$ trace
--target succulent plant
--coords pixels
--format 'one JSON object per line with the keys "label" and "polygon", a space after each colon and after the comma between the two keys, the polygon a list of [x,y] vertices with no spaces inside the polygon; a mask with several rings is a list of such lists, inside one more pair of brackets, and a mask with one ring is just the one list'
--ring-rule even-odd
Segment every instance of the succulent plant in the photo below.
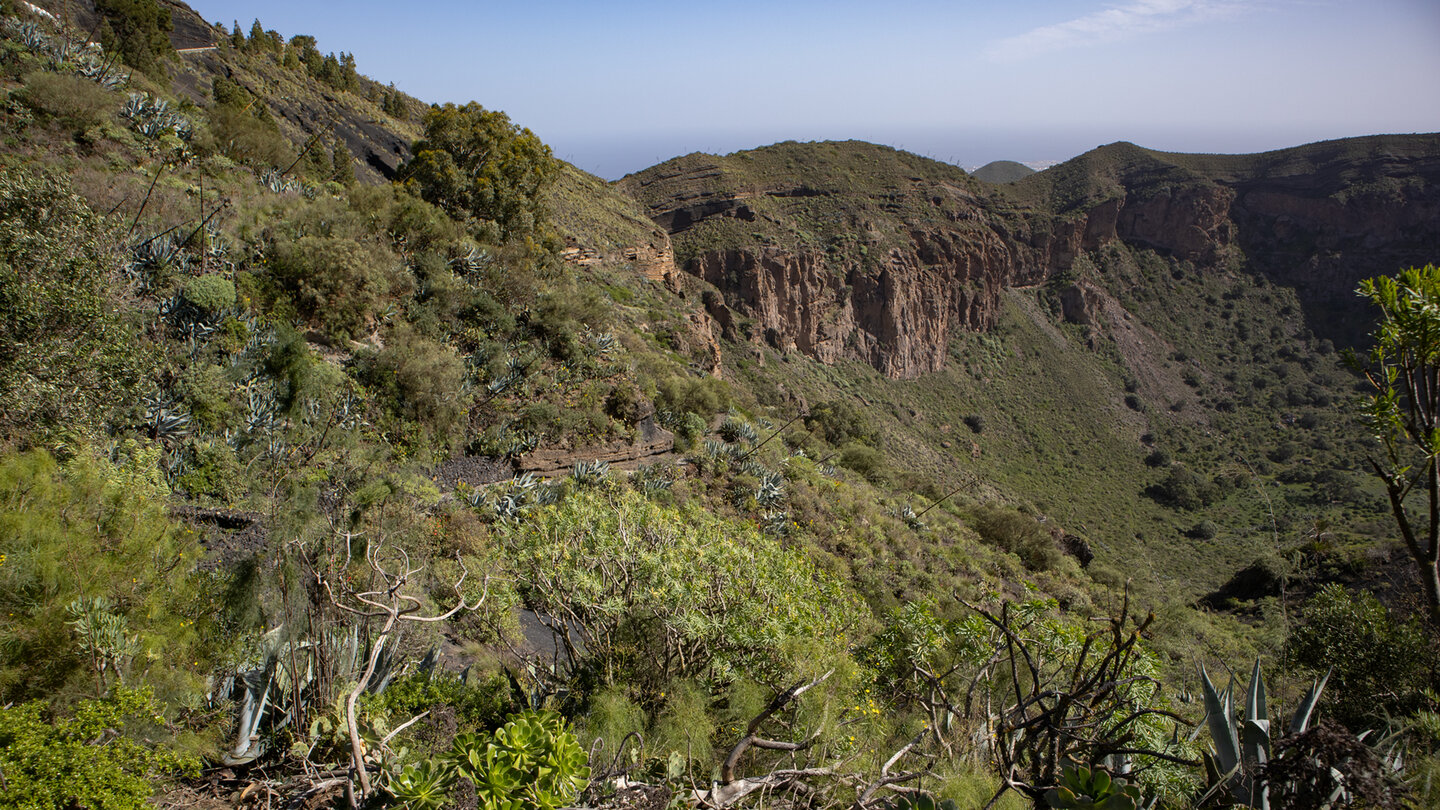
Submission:
{"label": "succulent plant", "polygon": [[760,507],[768,509],[777,506],[783,502],[785,498],[784,484],[785,480],[783,475],[779,473],[769,473],[763,476],[757,488],[755,498],[757,503]]}
{"label": "succulent plant", "polygon": [[1083,766],[1067,767],[1062,770],[1061,784],[1045,793],[1045,800],[1048,807],[1066,810],[1136,810],[1140,805],[1141,794],[1139,788],[1128,784],[1124,778],[1113,778],[1109,772],[1099,768],[1092,770]]}
{"label": "succulent plant", "polygon": [[588,462],[577,462],[572,469],[572,477],[578,484],[585,485],[599,484],[609,475],[610,466],[608,462],[596,460]]}
{"label": "succulent plant", "polygon": [[[1206,722],[1213,741],[1213,750],[1203,755],[1208,788],[1201,802],[1217,795],[1259,810],[1269,810],[1268,787],[1258,769],[1272,757],[1273,740],[1281,735],[1273,734],[1266,701],[1266,691],[1258,658],[1253,668],[1246,695],[1243,719],[1237,717],[1234,699],[1235,683],[1233,677],[1224,690],[1217,690],[1202,665],[1201,671],[1206,709]],[[1288,725],[1288,734],[1295,735],[1305,732],[1329,675],[1328,671],[1301,699]]]}

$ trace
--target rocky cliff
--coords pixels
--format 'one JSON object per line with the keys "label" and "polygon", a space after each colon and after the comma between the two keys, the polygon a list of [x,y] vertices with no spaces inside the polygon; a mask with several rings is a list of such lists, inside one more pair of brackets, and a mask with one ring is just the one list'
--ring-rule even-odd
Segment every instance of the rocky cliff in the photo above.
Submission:
{"label": "rocky cliff", "polygon": [[[1045,282],[1069,270],[1078,256],[1117,241],[1207,268],[1247,266],[1301,290],[1301,299],[1314,307],[1347,305],[1358,279],[1433,259],[1440,250],[1440,136],[1389,136],[1347,140],[1252,156],[1188,156],[1156,152],[1117,143],[1002,188],[979,184],[956,168],[867,143],[783,144],[724,157],[690,155],[625,178],[618,188],[636,197],[673,240],[679,269],[714,290],[706,306],[727,339],[760,341],[829,362],[848,357],[866,361],[891,378],[911,377],[941,368],[952,331],[993,326],[1002,289]],[[1348,321],[1331,312],[1324,318],[1334,326]]]}

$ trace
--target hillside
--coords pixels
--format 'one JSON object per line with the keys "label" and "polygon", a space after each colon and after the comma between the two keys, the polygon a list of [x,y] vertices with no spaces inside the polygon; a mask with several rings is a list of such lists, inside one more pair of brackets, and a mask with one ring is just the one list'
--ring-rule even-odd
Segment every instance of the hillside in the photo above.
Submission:
{"label": "hillside", "polygon": [[[561,161],[521,123],[480,103],[422,105],[301,33],[212,25],[175,0],[43,0],[48,14],[0,0],[0,610],[0,806],[23,794],[33,806],[360,807],[896,807],[948,798],[958,807],[1040,807],[1083,760],[1162,807],[1189,808],[1205,793],[1203,695],[1211,674],[1263,662],[1275,703],[1298,701],[1314,676],[1336,667],[1321,713],[1353,729],[1434,709],[1433,632],[1413,619],[1418,591],[1366,455],[1374,448],[1353,413],[1358,382],[1339,350],[1364,343],[1375,317],[1352,292],[1361,278],[1428,261],[1440,238],[1440,136],[1375,136],[1249,156],[1172,155],[1121,142],[1004,183],[863,141],[781,144],[720,156],[692,153],[609,184]],[[1428,802],[1429,738],[1414,736],[1411,785]]]}
{"label": "hillside", "polygon": [[1024,164],[1013,161],[1003,160],[989,163],[974,170],[971,174],[976,179],[991,183],[1007,183],[1014,182],[1035,173],[1035,170]]}

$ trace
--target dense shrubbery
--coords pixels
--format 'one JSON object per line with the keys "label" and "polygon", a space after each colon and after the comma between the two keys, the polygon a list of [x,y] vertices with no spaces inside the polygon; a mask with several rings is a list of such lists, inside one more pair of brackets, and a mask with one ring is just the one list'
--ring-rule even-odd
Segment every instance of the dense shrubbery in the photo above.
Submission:
{"label": "dense shrubbery", "polygon": [[1033,518],[1012,509],[994,505],[987,505],[976,510],[973,521],[974,528],[985,542],[1015,554],[1032,570],[1046,570],[1057,564],[1062,556],[1049,532]]}
{"label": "dense shrubbery", "polygon": [[1330,672],[1325,704],[1335,719],[1358,731],[1383,721],[1389,716],[1410,715],[1421,703],[1423,690],[1436,686],[1432,648],[1418,620],[1400,621],[1369,592],[1352,593],[1337,583],[1322,588],[1305,606],[1301,621],[1286,643],[1285,653],[1297,665],[1318,674]]}
{"label": "dense shrubbery", "polygon": [[150,806],[149,800],[159,779],[196,769],[198,763],[143,738],[146,732],[164,724],[157,705],[147,692],[119,689],[109,698],[81,701],[69,712],[61,713],[44,700],[0,707],[0,773],[4,774],[0,805],[8,810],[51,810],[56,808],[89,807],[122,810],[141,810]]}
{"label": "dense shrubbery", "polygon": [[458,218],[473,220],[478,232],[487,233],[493,228],[495,241],[538,234],[547,217],[540,192],[552,182],[559,168],[549,148],[527,129],[515,126],[503,112],[487,110],[474,102],[461,106],[447,103],[426,113],[424,138],[414,145],[414,159],[405,166],[403,175],[420,196]]}
{"label": "dense shrubbery", "polygon": [[56,430],[80,435],[102,426],[111,408],[132,396],[145,358],[114,302],[126,289],[101,220],[59,178],[29,169],[9,165],[0,174],[0,442],[14,441],[17,431]]}
{"label": "dense shrubbery", "polygon": [[342,238],[305,236],[292,241],[278,243],[271,250],[269,265],[271,273],[293,296],[297,309],[330,335],[339,338],[359,336],[371,328],[391,285],[391,277],[398,260],[381,248]]}

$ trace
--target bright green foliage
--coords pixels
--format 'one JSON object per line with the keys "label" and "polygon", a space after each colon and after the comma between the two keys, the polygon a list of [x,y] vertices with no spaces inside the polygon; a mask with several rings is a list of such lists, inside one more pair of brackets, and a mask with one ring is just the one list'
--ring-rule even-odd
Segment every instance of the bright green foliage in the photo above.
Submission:
{"label": "bright green foliage", "polygon": [[473,102],[460,107],[450,104],[431,109],[425,117],[425,137],[414,145],[415,158],[402,169],[405,180],[425,199],[461,219],[469,218],[494,223],[502,239],[536,233],[546,218],[541,192],[552,182],[559,169],[550,149],[527,129],[516,127],[503,112],[487,110]]}
{"label": "bright green foliage", "polygon": [[1398,622],[1374,596],[1367,592],[1352,593],[1340,584],[1330,583],[1305,605],[1302,621],[1286,642],[1286,653],[1296,664],[1316,672],[1330,671],[1327,713],[1356,731],[1380,720],[1384,712],[1396,716],[1407,714],[1419,704],[1425,686],[1430,655],[1423,631],[1417,622]]}
{"label": "bright green foliage", "polygon": [[449,752],[443,757],[409,765],[391,776],[385,789],[406,807],[421,810],[443,806],[448,791],[460,777],[473,783],[481,810],[552,810],[568,803],[589,783],[590,771],[585,753],[561,716],[552,711],[528,711],[515,715],[492,733],[465,733],[457,735]]}
{"label": "bright green foliage", "polygon": [[0,773],[4,773],[4,785],[0,792],[0,808],[18,810],[58,810],[75,807],[121,810],[146,808],[158,777],[195,769],[198,764],[125,733],[128,725],[151,726],[163,722],[150,692],[116,689],[110,698],[81,701],[68,716],[54,716],[52,705],[38,700],[0,709]]}
{"label": "bright green foliage", "polygon": [[1045,800],[1049,807],[1066,810],[1136,810],[1141,797],[1140,788],[1127,784],[1126,779],[1112,779],[1110,773],[1102,769],[1092,770],[1083,766],[1065,767],[1062,772],[1062,784],[1046,793]]}
{"label": "bright green foliage", "polygon": [[193,539],[166,519],[165,491],[158,481],[154,453],[139,451],[121,468],[80,455],[63,468],[45,452],[0,457],[0,616],[0,702],[41,697],[63,690],[103,692],[108,686],[141,677],[165,691],[200,687],[197,620],[206,624],[191,573],[200,553]]}
{"label": "bright green foliage", "polygon": [[159,77],[164,75],[159,59],[173,51],[168,36],[173,27],[169,10],[153,0],[96,0],[94,9],[105,18],[98,38],[107,51],[118,50],[125,63],[143,72]]}
{"label": "bright green foliage", "polygon": [[436,810],[444,805],[448,790],[455,777],[445,761],[424,760],[418,763],[407,765],[398,773],[392,775],[385,788],[401,805],[409,810]]}
{"label": "bright green foliage", "polygon": [[[1385,485],[1391,510],[1406,547],[1418,569],[1433,624],[1440,625],[1440,400],[1435,385],[1440,372],[1440,268],[1431,265],[1403,270],[1397,277],[1379,277],[1362,282],[1358,292],[1381,309],[1381,322],[1374,335],[1375,344],[1364,361],[1365,376],[1374,389],[1362,412],[1383,449],[1383,457],[1370,459],[1372,469]],[[1424,511],[1406,503],[1408,495],[1424,492]]]}
{"label": "bright green foliage", "polygon": [[860,603],[841,583],[822,573],[802,554],[762,538],[752,527],[726,521],[691,504],[680,508],[658,505],[631,489],[608,496],[602,487],[578,490],[559,505],[534,509],[524,522],[499,524],[500,537],[524,601],[552,628],[576,671],[602,683],[630,682],[652,692],[676,677],[712,677],[722,683],[742,674],[773,682],[792,681],[798,672],[827,668],[844,653],[863,612]]}
{"label": "bright green foliage", "polygon": [[113,404],[128,397],[138,375],[138,353],[110,300],[111,291],[123,286],[103,238],[105,229],[96,214],[57,177],[11,165],[0,171],[0,445],[15,438],[21,430],[56,429],[82,434],[96,430]]}
{"label": "bright green foliage", "polygon": [[221,275],[210,274],[188,279],[183,287],[183,295],[186,301],[207,312],[217,312],[233,306],[236,299],[236,292],[233,282]]}
{"label": "bright green foliage", "polygon": [[391,725],[397,725],[423,712],[443,705],[454,713],[458,733],[476,733],[487,732],[499,727],[507,715],[516,709],[510,685],[502,676],[464,681],[452,674],[440,670],[426,673],[414,673],[397,678],[380,694],[363,696],[366,709],[391,718]]}
{"label": "bright green foliage", "polygon": [[559,714],[547,712],[522,712],[491,736],[463,735],[456,739],[451,755],[457,775],[474,783],[481,810],[552,810],[569,802],[588,783],[590,771],[585,754]]}

